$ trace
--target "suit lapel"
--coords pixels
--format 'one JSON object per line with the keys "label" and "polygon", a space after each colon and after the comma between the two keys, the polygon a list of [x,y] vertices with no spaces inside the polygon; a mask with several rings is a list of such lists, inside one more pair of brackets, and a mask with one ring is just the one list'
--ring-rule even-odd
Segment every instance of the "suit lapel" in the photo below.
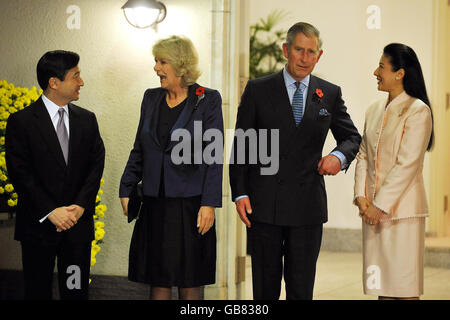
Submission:
{"label": "suit lapel", "polygon": [[288,130],[293,133],[296,129],[295,122],[293,115],[292,107],[290,103],[288,94],[286,88],[283,75],[283,71],[279,71],[272,80],[267,89],[267,92],[269,92],[270,101],[276,110],[279,117],[280,122],[280,127]]}
{"label": "suit lapel", "polygon": [[307,98],[305,106],[305,112],[303,116],[302,120],[299,126],[299,129],[304,126],[308,124],[308,122],[316,120],[315,119],[315,115],[316,115],[318,111],[317,107],[318,103],[313,101],[313,97],[317,88],[317,84],[316,79],[312,74],[310,77],[310,81],[308,87],[308,91]]}
{"label": "suit lapel", "polygon": [[80,146],[82,136],[83,124],[79,114],[73,105],[69,103],[68,107],[69,111],[69,123],[70,131],[69,140],[68,163],[68,167],[70,167],[73,160],[72,159],[75,154],[77,154],[77,147]]}
{"label": "suit lapel", "polygon": [[[160,108],[162,101],[162,100],[166,95],[166,91],[163,89],[159,90],[158,89],[158,93],[155,98],[153,106],[147,116],[149,118],[150,128],[150,135],[151,137],[159,147],[161,146],[160,141],[159,141],[157,132],[159,116]],[[150,103],[152,103],[152,99],[150,96]],[[144,120],[144,124],[146,123]]]}
{"label": "suit lapel", "polygon": [[33,115],[37,118],[36,124],[44,140],[48,146],[51,152],[57,161],[61,166],[66,167],[66,164],[64,158],[58,138],[54,127],[48,112],[41,98],[39,98],[36,103],[36,108]]}
{"label": "suit lapel", "polygon": [[[190,119],[193,112],[194,112],[196,103],[197,103],[197,96],[195,93],[196,89],[200,86],[198,84],[194,84],[189,87],[188,94],[188,96],[186,104],[177,120],[171,130],[169,135],[171,136],[174,131],[181,128],[184,128]],[[166,149],[167,152],[169,150],[178,142],[174,141],[170,141]]]}

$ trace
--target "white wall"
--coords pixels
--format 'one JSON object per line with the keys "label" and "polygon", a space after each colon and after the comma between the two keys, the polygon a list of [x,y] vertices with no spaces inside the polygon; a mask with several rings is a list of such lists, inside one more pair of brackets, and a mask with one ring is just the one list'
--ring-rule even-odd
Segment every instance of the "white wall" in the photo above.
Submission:
{"label": "white wall", "polygon": [[[248,0],[250,4],[250,11],[249,25],[257,22],[261,18],[265,18],[274,8],[289,11],[289,16],[274,29],[287,31],[292,24],[301,21],[306,21],[316,26],[320,31],[324,43],[323,48],[324,52],[313,73],[340,86],[349,112],[360,133],[363,129],[365,109],[375,100],[385,97],[385,93],[378,92],[375,78],[373,72],[377,66],[384,46],[392,42],[400,42],[411,46],[416,52],[422,65],[429,96],[430,91],[432,64],[432,31],[433,19],[432,1],[416,0],[289,0],[278,1],[275,8],[273,0]],[[354,169],[356,163],[352,164],[346,175],[341,172],[338,176],[325,178],[328,195],[329,221],[324,227],[360,229],[361,224],[357,209],[352,205]],[[381,29],[369,30],[365,24],[370,15],[365,12],[370,5],[377,5],[381,10]],[[324,148],[324,154],[329,153],[336,144],[330,133]],[[427,158],[424,173],[426,184],[429,179]]]}
{"label": "white wall", "polygon": [[[60,49],[75,51],[81,55],[80,66],[85,85],[80,94],[80,100],[76,103],[96,113],[106,149],[105,183],[103,201],[108,207],[105,217],[106,233],[102,247],[92,272],[98,274],[126,275],[128,268],[128,252],[133,224],[128,225],[122,212],[118,198],[118,185],[133,142],[137,127],[142,97],[146,88],[159,86],[159,81],[153,70],[154,61],[150,51],[155,40],[174,34],[182,34],[188,36],[193,42],[198,50],[202,75],[198,82],[205,86],[210,86],[211,70],[211,0],[186,1],[182,0],[164,0],[168,12],[166,18],[158,27],[157,33],[152,29],[139,30],[128,24],[120,8],[127,1],[123,0],[60,0],[56,1],[42,0],[0,0],[0,39],[1,43],[0,66],[0,78],[22,87],[38,86],[35,72],[37,61],[46,51]],[[13,241],[13,227],[0,227],[0,268],[21,269],[20,248],[17,242]],[[66,21],[72,15],[65,12],[69,5],[77,5],[81,11],[81,29],[69,30]]]}

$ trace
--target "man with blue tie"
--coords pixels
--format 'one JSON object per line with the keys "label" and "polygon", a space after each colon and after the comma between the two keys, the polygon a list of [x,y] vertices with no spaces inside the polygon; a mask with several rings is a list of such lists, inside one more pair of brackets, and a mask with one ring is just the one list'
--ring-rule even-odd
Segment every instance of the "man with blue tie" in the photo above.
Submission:
{"label": "man with blue tie", "polygon": [[[287,299],[312,299],[316,266],[321,243],[323,225],[327,220],[327,201],[323,175],[335,175],[341,170],[347,169],[358,151],[361,138],[349,115],[342,99],[340,87],[312,75],[312,71],[323,53],[319,30],[307,23],[299,22],[289,29],[283,50],[288,63],[281,72],[249,81],[242,96],[237,116],[236,129],[264,131],[259,129],[278,130],[279,169],[276,174],[264,175],[261,170],[265,165],[259,161],[255,164],[237,163],[232,159],[230,167],[230,183],[238,214],[247,227],[251,246],[253,291],[254,299],[279,300],[282,274],[285,280]],[[322,149],[330,129],[337,143],[336,148],[328,155],[322,158]],[[239,152],[235,138],[234,155]],[[247,158],[251,149],[245,148]]]}

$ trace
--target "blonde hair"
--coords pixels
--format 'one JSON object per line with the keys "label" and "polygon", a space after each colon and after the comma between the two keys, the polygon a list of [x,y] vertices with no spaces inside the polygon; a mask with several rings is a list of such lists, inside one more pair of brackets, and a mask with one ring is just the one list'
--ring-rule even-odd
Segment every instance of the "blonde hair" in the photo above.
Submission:
{"label": "blonde hair", "polygon": [[198,68],[198,54],[191,40],[186,37],[172,35],[171,37],[157,41],[153,47],[152,52],[155,58],[167,59],[174,68],[177,75],[181,77],[181,86],[186,87],[195,83],[201,73]]}

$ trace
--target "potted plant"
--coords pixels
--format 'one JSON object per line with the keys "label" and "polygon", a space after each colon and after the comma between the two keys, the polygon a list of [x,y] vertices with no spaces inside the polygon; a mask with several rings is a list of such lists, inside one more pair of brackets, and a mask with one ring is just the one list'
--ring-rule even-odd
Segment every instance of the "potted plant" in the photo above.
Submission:
{"label": "potted plant", "polygon": [[280,70],[285,61],[281,45],[285,40],[286,30],[279,30],[273,31],[274,27],[281,21],[287,17],[287,12],[280,10],[275,10],[269,14],[265,21],[262,17],[259,22],[250,26],[250,79],[256,78],[270,74]]}

